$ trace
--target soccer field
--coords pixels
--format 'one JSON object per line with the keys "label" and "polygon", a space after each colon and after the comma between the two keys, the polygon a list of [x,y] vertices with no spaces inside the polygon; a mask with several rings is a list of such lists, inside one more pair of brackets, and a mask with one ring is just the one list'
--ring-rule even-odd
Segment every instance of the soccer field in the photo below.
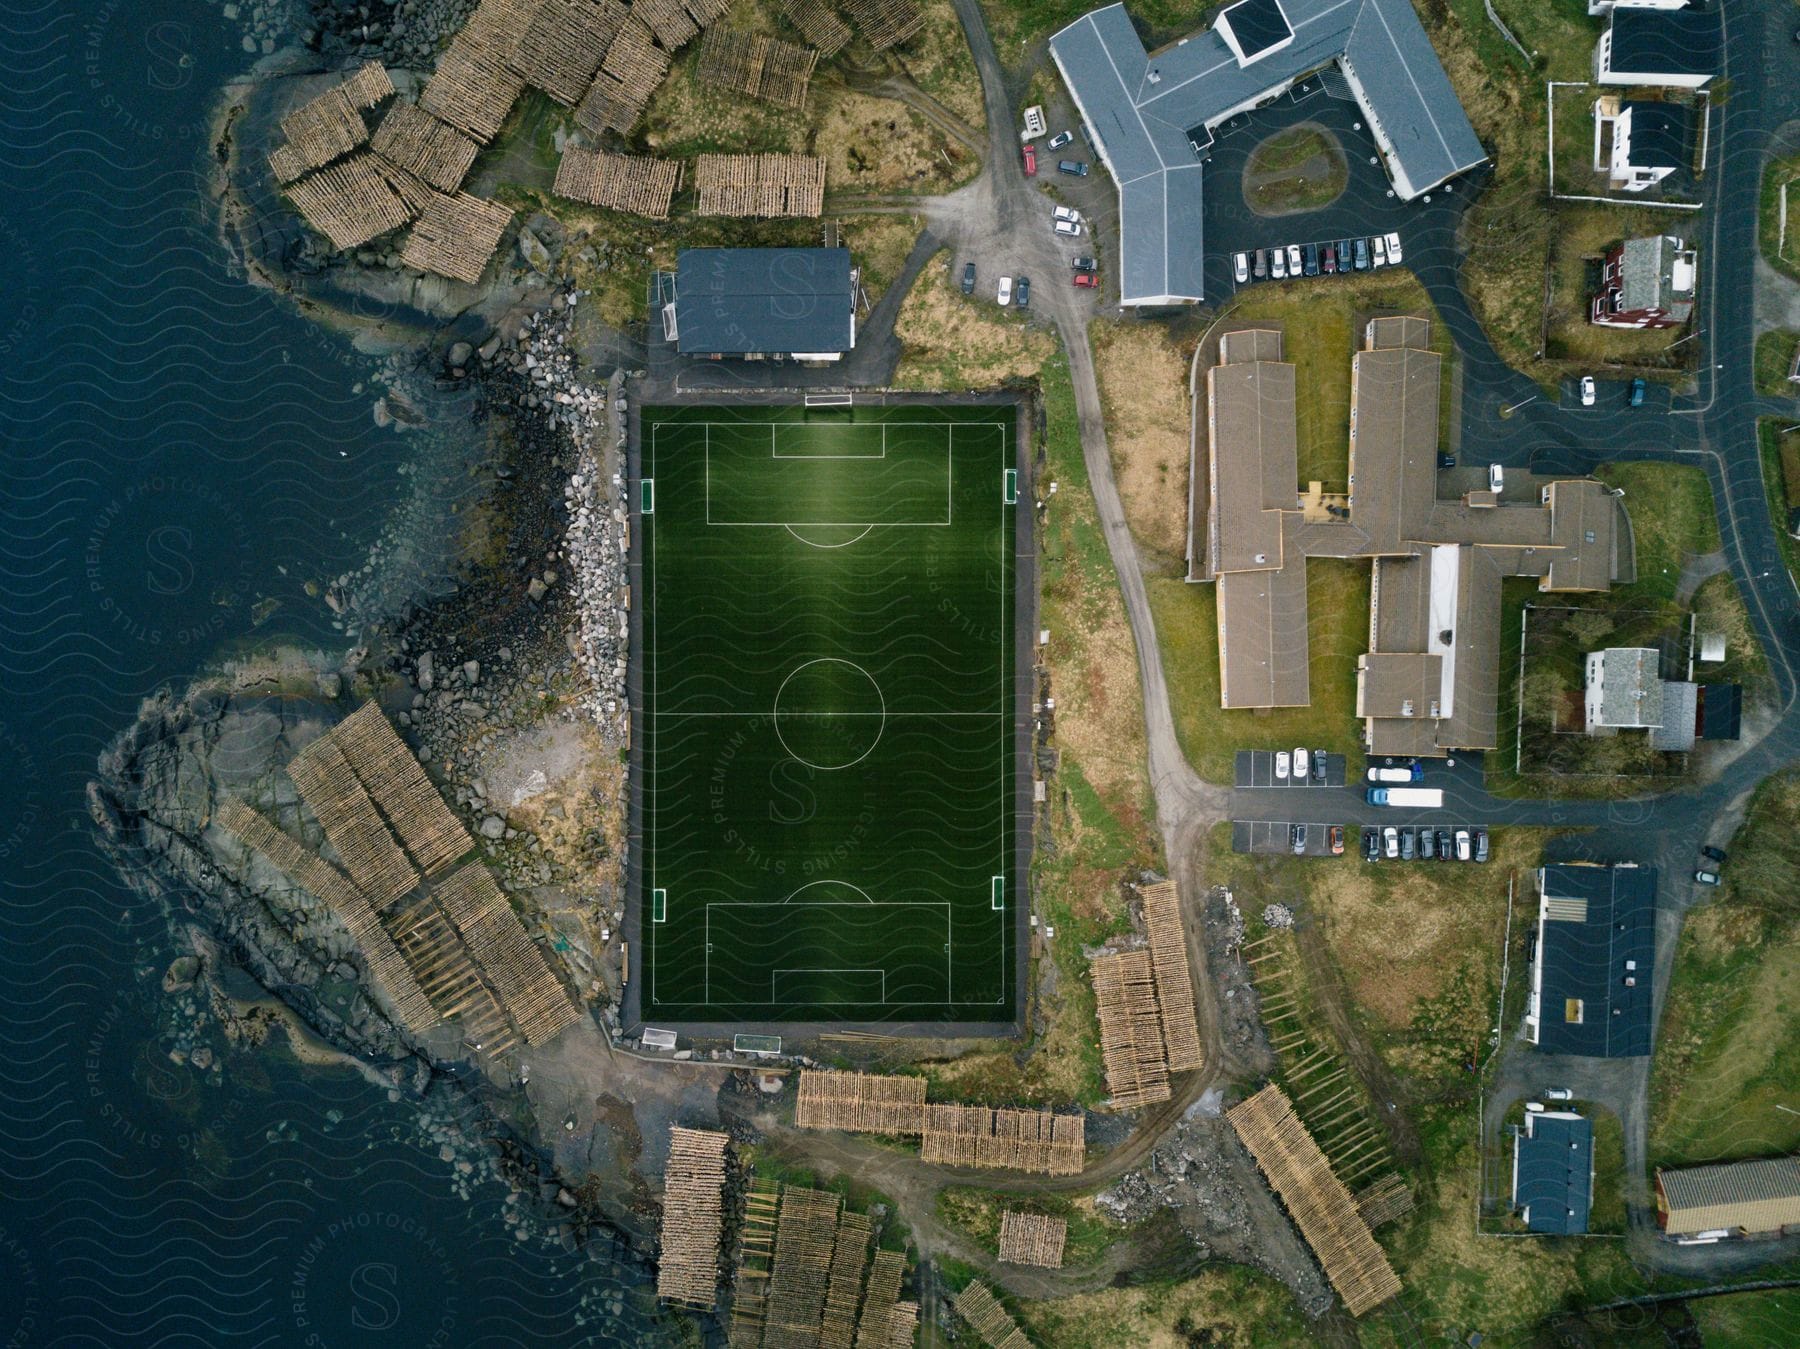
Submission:
{"label": "soccer field", "polygon": [[1008,1021],[1015,996],[1017,701],[1015,679],[1015,411],[1013,407],[732,407],[644,408],[641,433],[642,635],[639,988],[643,1018],[670,1021]]}

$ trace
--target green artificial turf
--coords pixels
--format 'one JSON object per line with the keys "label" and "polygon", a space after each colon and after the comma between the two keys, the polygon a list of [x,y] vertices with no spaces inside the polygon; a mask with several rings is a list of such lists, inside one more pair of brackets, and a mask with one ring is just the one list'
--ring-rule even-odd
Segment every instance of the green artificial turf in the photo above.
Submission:
{"label": "green artificial turf", "polygon": [[1014,504],[1005,502],[1006,472],[1016,464],[1013,408],[731,406],[645,409],[642,474],[653,481],[644,528],[643,1009],[646,1019],[723,1021],[1008,1021],[1015,997],[1014,915],[1023,893],[1015,872]]}

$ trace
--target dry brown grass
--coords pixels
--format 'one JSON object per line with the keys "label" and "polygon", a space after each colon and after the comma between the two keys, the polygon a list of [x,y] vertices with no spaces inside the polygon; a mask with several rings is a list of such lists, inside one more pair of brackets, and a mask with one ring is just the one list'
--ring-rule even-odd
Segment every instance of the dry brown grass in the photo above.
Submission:
{"label": "dry brown grass", "polygon": [[1097,1032],[1092,991],[1077,981],[1061,985],[1058,998],[1042,1003],[1048,1023],[1025,1064],[1018,1062],[1018,1045],[1008,1042],[991,1049],[978,1048],[956,1059],[925,1065],[933,1081],[932,1098],[1024,1104],[1059,1104],[1079,1101],[1087,1090],[1089,1057],[1097,1057]]}
{"label": "dry brown grass", "polygon": [[1189,358],[1170,342],[1164,326],[1138,323],[1095,323],[1093,330],[1096,368],[1106,413],[1109,443],[1115,475],[1135,538],[1172,566],[1182,566],[1186,549],[1190,411],[1187,384]]}
{"label": "dry brown grass", "polygon": [[827,182],[830,192],[940,192],[971,176],[978,168],[978,160],[901,102],[822,85],[818,88],[811,151],[827,160]]}
{"label": "dry brown grass", "polygon": [[950,276],[948,251],[929,262],[897,315],[896,333],[906,348],[894,381],[897,387],[948,390],[989,386],[1033,376],[1054,350],[1054,340],[1043,330],[1028,326],[1014,309],[1001,310],[992,302],[997,278],[985,276],[974,295],[965,297]]}
{"label": "dry brown grass", "polygon": [[981,88],[967,40],[950,0],[916,0],[926,20],[924,30],[892,54],[920,88],[941,103],[974,130],[982,131],[985,117]]}
{"label": "dry brown grass", "polygon": [[[1324,917],[1327,937],[1353,998],[1384,1030],[1410,1028],[1421,1004],[1438,998],[1456,983],[1473,975],[1476,990],[1497,983],[1510,874],[1536,865],[1542,841],[1536,831],[1505,831],[1494,835],[1494,859],[1484,866],[1426,863],[1408,865],[1360,863],[1322,868],[1308,892],[1316,911]],[[1492,1020],[1492,1005],[1484,998],[1466,1005],[1466,1027],[1472,1044]]]}
{"label": "dry brown grass", "polygon": [[1239,1266],[1212,1267],[1186,1282],[1113,1289],[1021,1305],[1021,1321],[1034,1342],[1069,1349],[1096,1349],[1126,1344],[1147,1349],[1186,1349],[1197,1344],[1232,1349],[1276,1343],[1301,1344],[1315,1339],[1285,1290],[1271,1278]]}
{"label": "dry brown grass", "polygon": [[838,221],[844,245],[851,249],[853,263],[862,268],[862,277],[871,305],[878,303],[899,273],[923,226],[920,217],[889,215],[842,217]]}

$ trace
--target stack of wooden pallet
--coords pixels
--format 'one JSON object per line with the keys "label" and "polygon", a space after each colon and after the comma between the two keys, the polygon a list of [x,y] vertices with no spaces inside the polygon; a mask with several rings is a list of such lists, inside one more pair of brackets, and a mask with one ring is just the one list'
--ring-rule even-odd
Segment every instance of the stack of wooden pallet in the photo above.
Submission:
{"label": "stack of wooden pallet", "polygon": [[908,40],[923,29],[924,15],[910,0],[842,0],[843,7],[874,50],[881,51]]}
{"label": "stack of wooden pallet", "polygon": [[1288,1210],[1352,1315],[1357,1316],[1400,1293],[1401,1283],[1344,1186],[1278,1086],[1271,1084],[1227,1112],[1227,1117]]}
{"label": "stack of wooden pallet", "polygon": [[825,179],[824,158],[793,154],[728,155],[699,155],[695,175],[698,214],[740,217],[816,217],[822,214]]}
{"label": "stack of wooden pallet", "polygon": [[561,983],[524,929],[484,865],[473,861],[436,883],[433,891],[529,1045],[542,1046],[580,1018]]}
{"label": "stack of wooden pallet", "polygon": [[1127,1108],[1170,1099],[1171,1089],[1164,1055],[1163,1034],[1149,952],[1138,950],[1097,957],[1090,962],[1108,1090],[1116,1107]]}
{"label": "stack of wooden pallet", "polygon": [[477,141],[411,102],[397,102],[387,113],[373,135],[370,148],[384,160],[438,190],[452,192],[462,183],[479,149]]}
{"label": "stack of wooden pallet", "polygon": [[472,284],[478,281],[512,217],[512,210],[500,204],[460,191],[454,194],[434,193],[407,238],[402,253],[402,265]]}
{"label": "stack of wooden pallet", "polygon": [[818,50],[821,59],[829,59],[847,44],[851,36],[851,29],[833,10],[827,0],[777,0],[777,9],[804,37],[809,45]]}
{"label": "stack of wooden pallet", "polygon": [[563,151],[553,190],[558,195],[597,206],[656,219],[667,219],[683,173],[681,161],[591,151],[572,145]]}
{"label": "stack of wooden pallet", "polygon": [[707,1310],[716,1306],[728,1136],[724,1133],[672,1127],[670,1153],[666,1166],[657,1290],[661,1299]]}
{"label": "stack of wooden pallet", "polygon": [[367,142],[369,133],[361,112],[395,93],[389,74],[379,62],[368,61],[343,82],[288,113],[280,122],[284,143],[270,153],[269,162],[278,182],[288,183],[343,156]]}
{"label": "stack of wooden pallet", "polygon": [[819,57],[816,51],[761,34],[723,27],[710,28],[701,46],[696,74],[701,83],[710,84],[788,108],[798,108],[804,103],[810,79]]}

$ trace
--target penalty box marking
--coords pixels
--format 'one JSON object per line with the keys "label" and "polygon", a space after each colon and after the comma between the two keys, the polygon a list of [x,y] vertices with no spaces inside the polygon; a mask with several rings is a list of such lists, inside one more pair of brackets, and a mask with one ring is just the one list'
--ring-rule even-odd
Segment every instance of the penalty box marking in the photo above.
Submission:
{"label": "penalty box marking", "polygon": [[[659,450],[658,440],[665,425],[688,430],[698,426],[703,432],[707,502],[707,525],[717,527],[811,527],[866,528],[878,525],[893,527],[944,527],[952,525],[952,477],[957,433],[993,432],[998,448],[1004,448],[1006,428],[994,423],[952,423],[909,421],[825,427],[802,423],[771,423],[770,460],[844,460],[878,462],[887,459],[887,427],[928,428],[944,433],[942,445],[931,448],[944,454],[945,519],[941,520],[904,521],[887,518],[876,520],[780,520],[758,521],[714,520],[712,509],[712,450],[710,432],[715,427],[742,431],[750,424],[735,422],[702,422],[658,423],[652,429],[652,459]],[[778,447],[777,430],[782,429],[840,433],[848,429],[881,430],[879,453],[842,455],[783,454]],[[1008,505],[1016,502],[1017,469],[1004,469],[1003,501]]]}
{"label": "penalty box marking", "polygon": [[[713,952],[711,933],[712,910],[716,909],[759,908],[792,910],[798,908],[848,908],[853,909],[884,908],[914,911],[941,909],[945,924],[944,943],[946,997],[937,1000],[912,998],[906,1000],[910,1006],[954,1005],[957,1000],[953,997],[952,906],[948,901],[913,903],[895,901],[789,901],[711,901],[706,904],[705,933],[703,954],[705,962],[704,1002],[719,1006],[768,1006],[763,1000],[715,999],[711,992],[711,959]],[[770,973],[772,989],[778,973],[873,973],[874,969],[849,968],[833,971],[818,967],[779,967]],[[885,1003],[885,968],[879,968],[883,978],[883,1003]],[[775,1003],[780,1000],[772,995],[767,1003]]]}

